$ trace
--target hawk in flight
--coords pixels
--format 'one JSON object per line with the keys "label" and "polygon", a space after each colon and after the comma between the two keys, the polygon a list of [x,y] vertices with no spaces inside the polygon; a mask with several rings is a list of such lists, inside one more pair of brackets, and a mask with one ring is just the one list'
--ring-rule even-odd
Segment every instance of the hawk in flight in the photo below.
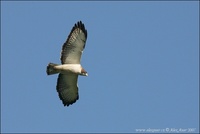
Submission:
{"label": "hawk in flight", "polygon": [[85,47],[85,45],[87,37],[87,31],[85,28],[84,24],[80,21],[75,24],[70,33],[65,43],[63,44],[61,53],[61,57],[60,59],[62,64],[61,65],[59,64],[49,63],[46,70],[48,76],[49,75],[55,74],[59,73],[57,81],[57,85],[56,88],[60,99],[61,99],[64,106],[68,106],[71,105],[76,102],[79,98],[77,82],[78,78],[78,75],[86,76],[88,75],[84,68],[81,66],[80,61],[83,50]]}

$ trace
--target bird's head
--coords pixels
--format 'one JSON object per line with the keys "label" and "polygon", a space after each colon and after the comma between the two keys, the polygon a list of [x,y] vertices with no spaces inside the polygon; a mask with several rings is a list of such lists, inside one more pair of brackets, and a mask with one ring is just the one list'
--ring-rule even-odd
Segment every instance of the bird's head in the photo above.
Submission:
{"label": "bird's head", "polygon": [[81,69],[81,74],[80,75],[84,76],[88,76],[87,72],[84,70],[84,68]]}

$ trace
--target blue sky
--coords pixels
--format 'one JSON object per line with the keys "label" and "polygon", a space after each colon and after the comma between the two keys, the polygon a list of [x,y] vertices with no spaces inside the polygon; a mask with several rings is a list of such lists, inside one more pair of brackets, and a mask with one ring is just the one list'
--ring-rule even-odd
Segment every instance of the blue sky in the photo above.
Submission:
{"label": "blue sky", "polygon": [[[199,30],[199,7],[198,2],[105,2],[56,2],[52,1],[46,2],[7,2],[3,1],[1,4],[1,128],[2,132],[112,132],[148,132],[152,131],[165,132],[171,132],[176,131],[183,132],[199,132]],[[60,63],[60,53],[62,45],[65,41],[73,25],[80,20],[83,22],[88,32],[86,47],[82,56],[82,66],[88,71],[89,77],[80,76],[78,81],[79,89],[79,100],[68,107],[64,107],[61,102],[56,91],[56,87],[57,75],[49,76],[46,75],[46,67],[49,62]]]}

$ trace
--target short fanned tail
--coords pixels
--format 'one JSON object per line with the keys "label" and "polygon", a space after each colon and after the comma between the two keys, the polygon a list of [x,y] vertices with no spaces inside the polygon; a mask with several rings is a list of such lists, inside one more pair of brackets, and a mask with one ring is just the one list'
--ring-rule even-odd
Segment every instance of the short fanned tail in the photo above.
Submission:
{"label": "short fanned tail", "polygon": [[47,74],[50,75],[59,73],[59,71],[53,68],[59,64],[49,63],[46,70]]}

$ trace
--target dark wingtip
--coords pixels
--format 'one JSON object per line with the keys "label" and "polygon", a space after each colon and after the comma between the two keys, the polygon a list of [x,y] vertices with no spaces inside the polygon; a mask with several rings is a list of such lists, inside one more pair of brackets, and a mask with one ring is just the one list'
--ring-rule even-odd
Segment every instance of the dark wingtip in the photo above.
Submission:
{"label": "dark wingtip", "polygon": [[67,107],[73,104],[79,99],[79,94],[77,97],[74,101],[65,101],[59,92],[57,90],[60,100],[61,100],[63,105],[65,106],[63,107],[67,106]]}
{"label": "dark wingtip", "polygon": [[[66,105],[67,107],[71,105],[77,101],[75,99],[75,101],[68,103],[67,103],[63,101],[62,102],[65,108]],[[78,100],[78,99],[77,98],[77,100]]]}
{"label": "dark wingtip", "polygon": [[81,29],[84,33],[86,37],[87,40],[87,30],[85,28],[84,22],[83,24],[81,20],[77,22],[74,26],[75,27],[77,27]]}

